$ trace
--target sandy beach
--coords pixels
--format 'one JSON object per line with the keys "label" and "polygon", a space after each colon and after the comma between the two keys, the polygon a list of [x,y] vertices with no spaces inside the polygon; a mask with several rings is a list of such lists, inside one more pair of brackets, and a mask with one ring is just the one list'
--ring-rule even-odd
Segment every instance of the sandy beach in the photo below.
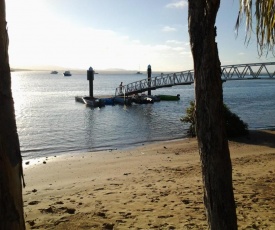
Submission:
{"label": "sandy beach", "polygon": [[[190,139],[153,143],[129,149],[98,152],[76,153],[24,161],[24,171],[26,186],[23,191],[25,218],[27,229],[183,229],[207,229],[207,224],[203,202],[203,192],[199,156],[196,139]],[[251,131],[249,138],[245,137],[229,142],[233,169],[233,181],[239,229],[275,229],[275,131]]]}

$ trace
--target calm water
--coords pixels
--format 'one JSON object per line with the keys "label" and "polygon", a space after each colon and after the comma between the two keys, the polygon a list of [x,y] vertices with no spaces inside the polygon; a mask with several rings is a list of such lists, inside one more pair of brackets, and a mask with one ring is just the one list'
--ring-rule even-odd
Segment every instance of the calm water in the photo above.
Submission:
{"label": "calm water", "polygon": [[[182,138],[186,135],[187,126],[180,122],[180,118],[184,115],[186,108],[194,97],[193,85],[189,86],[180,86],[152,91],[152,94],[160,94],[181,95],[181,100],[176,102],[162,102],[144,105],[135,105],[128,107],[118,105],[92,109],[80,103],[75,102],[74,96],[89,94],[88,82],[85,74],[74,74],[70,77],[64,77],[60,74],[52,75],[47,72],[13,72],[12,77],[12,87],[15,105],[17,125],[22,153],[25,159],[54,155],[72,151],[84,151],[121,148],[152,141]],[[239,115],[248,124],[250,129],[275,128],[275,80],[251,80],[249,81],[233,81],[224,83],[224,100],[231,110]],[[94,95],[114,95],[115,89],[122,80],[125,84],[145,78],[146,75],[100,75],[95,75],[94,86]]]}

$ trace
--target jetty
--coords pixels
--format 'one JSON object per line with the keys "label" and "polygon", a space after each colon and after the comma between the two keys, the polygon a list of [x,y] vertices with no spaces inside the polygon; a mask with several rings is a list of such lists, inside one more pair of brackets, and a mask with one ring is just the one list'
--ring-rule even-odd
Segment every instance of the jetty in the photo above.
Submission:
{"label": "jetty", "polygon": [[[160,88],[177,86],[180,85],[189,85],[194,83],[194,70],[188,70],[180,72],[170,73],[166,74],[162,73],[159,76],[151,77],[152,70],[151,69],[151,65],[148,65],[147,71],[148,77],[144,79],[130,83],[126,85],[122,85],[116,88],[114,96],[109,96],[93,97],[93,81],[95,72],[91,66],[87,72],[87,80],[89,80],[89,96],[76,96],[75,99],[77,101],[93,107],[101,107],[107,105],[113,105],[118,104],[129,105],[133,102],[142,104],[151,103],[162,100],[179,100],[180,98],[179,94],[175,96],[167,95],[151,96],[151,90],[155,90]],[[253,63],[243,64],[227,65],[221,66],[221,78],[223,82],[231,80],[249,80],[253,79],[256,80],[275,79],[275,62],[266,62],[264,63]],[[147,91],[147,95],[143,94]]]}

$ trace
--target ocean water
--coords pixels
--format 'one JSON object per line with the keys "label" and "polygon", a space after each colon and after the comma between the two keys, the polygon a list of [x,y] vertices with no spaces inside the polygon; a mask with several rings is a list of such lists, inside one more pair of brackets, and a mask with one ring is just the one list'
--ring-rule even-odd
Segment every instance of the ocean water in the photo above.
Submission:
{"label": "ocean water", "polygon": [[[93,109],[75,101],[75,96],[89,95],[89,83],[85,74],[74,74],[70,77],[65,77],[61,74],[54,75],[47,72],[24,71],[24,72],[12,72],[12,88],[15,105],[16,120],[22,155],[24,159],[28,159],[61,154],[69,152],[79,152],[123,148],[154,141],[176,139],[185,137],[188,126],[182,123],[180,119],[185,113],[190,101],[194,99],[194,85],[157,89],[151,94],[158,94],[181,95],[181,101],[163,101],[152,104],[125,106],[116,105]],[[223,84],[224,101],[232,111],[248,124],[250,129],[256,129],[275,128],[275,80],[250,80],[248,81],[228,81]],[[126,74],[111,75],[97,74],[94,80],[94,95],[114,95],[115,89],[122,82],[126,84],[148,77],[144,75]]]}

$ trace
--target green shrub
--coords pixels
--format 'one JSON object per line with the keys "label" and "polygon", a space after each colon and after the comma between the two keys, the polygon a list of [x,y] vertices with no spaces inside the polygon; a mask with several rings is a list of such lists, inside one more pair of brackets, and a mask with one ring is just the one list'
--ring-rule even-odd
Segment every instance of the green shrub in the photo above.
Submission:
{"label": "green shrub", "polygon": [[190,123],[190,125],[188,131],[187,131],[190,136],[194,137],[196,136],[195,125],[195,103],[194,101],[190,101],[190,105],[191,106],[187,107],[186,111],[186,115],[180,119],[182,122],[186,123]]}
{"label": "green shrub", "polygon": [[[228,107],[224,104],[224,110],[226,123],[226,127],[227,135],[229,138],[241,136],[248,135],[248,125],[239,118],[236,114],[232,113]],[[195,121],[195,105],[194,101],[190,101],[190,105],[186,110],[186,115],[180,119],[182,122],[186,123],[190,123],[190,125],[188,131],[188,135],[192,136],[192,137],[196,136]]]}

